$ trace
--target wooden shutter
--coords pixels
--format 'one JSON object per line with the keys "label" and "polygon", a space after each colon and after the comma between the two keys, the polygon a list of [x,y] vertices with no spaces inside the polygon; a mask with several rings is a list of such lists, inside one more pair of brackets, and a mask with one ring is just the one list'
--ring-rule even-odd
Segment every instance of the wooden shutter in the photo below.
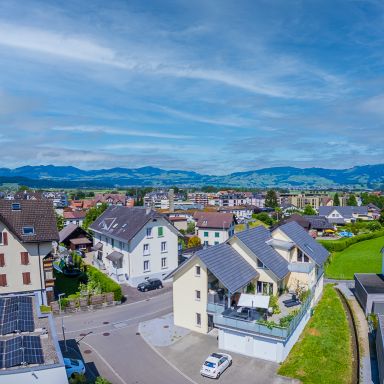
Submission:
{"label": "wooden shutter", "polygon": [[3,232],[3,245],[8,245],[8,236],[7,232]]}
{"label": "wooden shutter", "polygon": [[27,285],[31,283],[30,274],[30,272],[23,272],[22,274],[23,280],[23,284]]}
{"label": "wooden shutter", "polygon": [[5,261],[4,254],[1,253],[0,256],[0,267],[4,267],[5,265]]}
{"label": "wooden shutter", "polygon": [[29,259],[28,252],[21,252],[21,264],[24,265],[28,265],[29,263]]}
{"label": "wooden shutter", "polygon": [[7,283],[6,274],[0,274],[0,286],[4,286],[3,287],[7,285]]}

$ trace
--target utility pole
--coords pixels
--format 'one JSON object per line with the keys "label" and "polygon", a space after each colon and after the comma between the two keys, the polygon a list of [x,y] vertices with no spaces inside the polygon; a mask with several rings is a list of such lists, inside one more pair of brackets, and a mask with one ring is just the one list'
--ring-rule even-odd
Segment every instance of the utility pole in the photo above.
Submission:
{"label": "utility pole", "polygon": [[62,293],[58,295],[59,299],[59,309],[61,318],[61,322],[63,337],[65,349],[65,352],[69,352],[68,351],[65,334],[64,319],[62,308],[62,304],[61,299],[62,296],[65,296],[65,293]]}

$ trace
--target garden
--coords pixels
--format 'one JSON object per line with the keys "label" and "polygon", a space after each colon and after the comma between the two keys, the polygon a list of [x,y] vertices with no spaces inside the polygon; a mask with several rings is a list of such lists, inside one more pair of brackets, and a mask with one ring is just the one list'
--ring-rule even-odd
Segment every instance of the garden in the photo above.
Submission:
{"label": "garden", "polygon": [[314,314],[306,326],[299,340],[292,349],[288,357],[279,369],[278,374],[298,379],[303,383],[321,383],[334,384],[350,383],[352,379],[352,355],[351,338],[348,321],[340,298],[332,285],[326,285],[321,299],[315,309]]}

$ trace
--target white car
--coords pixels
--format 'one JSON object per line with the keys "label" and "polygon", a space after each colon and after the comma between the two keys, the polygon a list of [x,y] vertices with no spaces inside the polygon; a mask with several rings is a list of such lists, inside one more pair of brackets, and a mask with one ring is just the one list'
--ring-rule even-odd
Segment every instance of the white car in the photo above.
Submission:
{"label": "white car", "polygon": [[63,358],[67,375],[68,378],[72,377],[76,374],[85,374],[86,369],[85,368],[84,363],[80,360],[67,358]]}
{"label": "white car", "polygon": [[232,358],[229,354],[221,353],[211,353],[208,357],[204,363],[200,371],[201,375],[212,378],[218,379],[225,369],[232,365]]}

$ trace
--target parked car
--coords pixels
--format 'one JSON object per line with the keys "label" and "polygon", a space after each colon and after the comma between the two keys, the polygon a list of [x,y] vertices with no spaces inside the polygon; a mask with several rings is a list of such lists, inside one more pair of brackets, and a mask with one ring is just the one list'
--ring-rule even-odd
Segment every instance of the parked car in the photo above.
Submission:
{"label": "parked car", "polygon": [[163,288],[163,286],[161,280],[156,278],[150,278],[143,282],[138,285],[137,288],[139,291],[144,292],[151,290]]}
{"label": "parked car", "polygon": [[85,374],[86,369],[85,368],[84,363],[80,360],[67,358],[63,358],[67,375],[68,378],[72,377],[76,374]]}
{"label": "parked car", "polygon": [[205,362],[204,362],[200,371],[201,375],[204,376],[218,379],[225,370],[232,365],[232,358],[229,354],[221,353],[213,353],[208,356]]}

